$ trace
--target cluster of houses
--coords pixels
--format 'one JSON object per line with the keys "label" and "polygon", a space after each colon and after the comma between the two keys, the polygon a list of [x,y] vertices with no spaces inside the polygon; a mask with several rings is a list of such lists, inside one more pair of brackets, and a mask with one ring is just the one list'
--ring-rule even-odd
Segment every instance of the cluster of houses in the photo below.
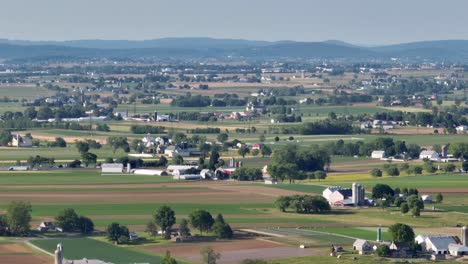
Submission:
{"label": "cluster of houses", "polygon": [[234,172],[238,168],[242,166],[242,161],[236,161],[235,158],[230,158],[229,166],[224,166],[212,171],[208,169],[200,169],[196,162],[189,162],[183,165],[170,165],[165,169],[151,169],[147,168],[137,169],[132,169],[129,162],[125,170],[123,163],[103,163],[101,166],[101,175],[120,175],[124,173],[136,175],[149,176],[168,176],[172,175],[174,179],[181,180],[199,180],[206,179],[219,180],[228,179],[230,174]]}
{"label": "cluster of houses", "polygon": [[[443,145],[441,153],[436,152],[438,151],[430,150],[422,150],[419,155],[419,159],[422,160],[428,160],[436,162],[455,162],[459,160],[455,158],[452,155],[448,154],[448,145]],[[371,154],[371,158],[373,159],[388,160],[393,160],[397,161],[399,160],[403,161],[408,159],[407,155],[402,154],[401,156],[397,157],[389,157],[385,151],[381,150],[374,150]]]}
{"label": "cluster of houses", "polygon": [[[415,243],[421,246],[423,253],[430,255],[432,260],[440,260],[450,258],[454,258],[468,255],[468,226],[461,227],[461,237],[443,234],[427,235],[419,235],[415,237]],[[353,250],[361,254],[366,254],[374,252],[377,248],[377,244],[383,244],[389,246],[391,257],[406,258],[414,257],[415,253],[408,243],[402,242],[382,242],[381,230],[380,226],[377,230],[377,241],[373,242],[361,239],[357,239],[353,244]]]}

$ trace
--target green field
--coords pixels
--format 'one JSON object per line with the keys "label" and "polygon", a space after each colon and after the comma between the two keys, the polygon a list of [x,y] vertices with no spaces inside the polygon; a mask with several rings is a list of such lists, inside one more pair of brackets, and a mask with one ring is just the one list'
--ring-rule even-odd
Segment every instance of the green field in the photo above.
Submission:
{"label": "green field", "polygon": [[65,259],[76,260],[85,258],[90,259],[96,259],[117,264],[140,263],[146,263],[157,264],[161,263],[161,257],[141,252],[128,248],[115,246],[98,240],[86,238],[62,238],[56,239],[33,240],[32,243],[37,246],[49,252],[53,253],[58,243],[62,243],[64,249]]}
{"label": "green field", "polygon": [[[394,188],[398,187],[403,188],[468,188],[468,174],[438,174],[434,175],[408,176],[387,177],[366,179],[360,180],[358,182],[366,188],[372,188],[375,184],[380,183],[388,184]],[[350,187],[353,181],[338,181],[328,182],[326,180],[321,183],[332,185],[338,185],[346,187]]]}
{"label": "green field", "polygon": [[[32,205],[32,215],[37,217],[42,216],[52,216],[57,214],[57,212],[66,208],[72,208],[84,215],[149,215],[155,212],[156,209],[164,205],[169,205],[178,214],[189,214],[193,211],[199,209],[209,210],[214,215],[219,213],[224,214],[254,215],[265,214],[265,209],[273,209],[273,204],[221,204],[199,203],[142,203],[138,204],[134,203],[130,204],[122,204],[116,203],[114,204],[88,204],[46,205]],[[5,209],[2,205],[0,209]]]}
{"label": "green field", "polygon": [[303,192],[310,193],[319,194],[321,195],[323,190],[327,187],[324,186],[308,184],[278,184],[276,185],[263,185],[267,187],[268,187],[281,189],[293,191]]}
{"label": "green field", "polygon": [[96,170],[60,170],[56,171],[42,171],[20,172],[0,172],[0,185],[56,185],[63,184],[74,185],[81,184],[88,185],[111,184],[147,183],[160,183],[175,182],[171,177],[140,176],[136,175],[101,176],[100,172]]}
{"label": "green field", "polygon": [[[367,228],[351,228],[347,227],[349,228],[323,228],[305,229],[312,232],[316,231],[328,233],[341,235],[353,237],[367,240],[371,241],[375,241],[377,237],[376,230],[376,228],[371,229]],[[385,241],[391,241],[391,235],[383,230],[382,231],[382,239]]]}

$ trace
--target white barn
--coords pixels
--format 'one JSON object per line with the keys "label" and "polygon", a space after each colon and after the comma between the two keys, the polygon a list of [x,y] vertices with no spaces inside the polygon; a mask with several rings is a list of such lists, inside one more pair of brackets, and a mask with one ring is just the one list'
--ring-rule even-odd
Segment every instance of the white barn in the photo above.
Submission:
{"label": "white barn", "polygon": [[102,171],[100,172],[105,173],[122,173],[123,171],[123,167],[124,167],[122,163],[103,163],[101,166]]}
{"label": "white barn", "polygon": [[376,159],[381,159],[386,157],[385,152],[385,151],[376,150],[371,153],[371,158]]}

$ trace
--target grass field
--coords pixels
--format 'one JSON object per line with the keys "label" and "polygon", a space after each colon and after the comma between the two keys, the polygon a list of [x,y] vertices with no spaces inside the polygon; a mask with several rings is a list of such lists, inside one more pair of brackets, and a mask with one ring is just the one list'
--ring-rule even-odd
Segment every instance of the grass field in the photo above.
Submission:
{"label": "grass field", "polygon": [[63,238],[57,239],[34,240],[31,242],[35,245],[49,252],[53,253],[58,243],[62,243],[66,259],[74,260],[86,258],[89,259],[97,259],[117,264],[140,263],[146,263],[157,264],[161,263],[161,257],[141,252],[128,248],[115,246],[110,244],[93,239],[85,238]]}

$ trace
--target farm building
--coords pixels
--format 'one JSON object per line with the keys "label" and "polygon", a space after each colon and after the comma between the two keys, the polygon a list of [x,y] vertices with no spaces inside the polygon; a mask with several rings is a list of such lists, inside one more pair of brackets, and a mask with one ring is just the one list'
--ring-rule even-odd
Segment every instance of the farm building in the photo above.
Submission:
{"label": "farm building", "polygon": [[122,173],[123,171],[123,164],[119,163],[103,163],[101,166],[102,171],[100,172],[103,173]]}
{"label": "farm building", "polygon": [[353,244],[353,250],[358,251],[359,254],[362,255],[372,251],[373,247],[373,245],[369,242],[367,240],[357,239]]}
{"label": "farm building", "polygon": [[450,244],[456,244],[460,243],[458,237],[451,236],[445,235],[428,235],[426,236],[420,235],[415,238],[416,242],[422,246],[423,250],[424,250],[431,253],[442,255],[440,254],[449,254],[449,249],[448,249]]}
{"label": "farm building", "polygon": [[440,157],[439,153],[435,152],[437,151],[427,150],[425,150],[420,153],[419,159],[424,160],[422,159],[427,159],[432,161],[436,161],[439,162],[441,160]]}
{"label": "farm building", "polygon": [[12,138],[11,142],[9,144],[10,146],[15,147],[32,147],[32,141],[30,138],[26,137],[22,137],[21,135],[17,134],[18,135],[13,135]]}
{"label": "farm building", "polygon": [[166,170],[170,173],[172,173],[176,170],[186,170],[194,168],[198,168],[198,166],[196,165],[169,165]]}
{"label": "farm building", "polygon": [[174,174],[173,179],[178,180],[198,180],[202,179],[201,175],[197,174],[184,174],[182,175],[175,175]]}
{"label": "farm building", "polygon": [[322,196],[326,199],[329,200],[330,195],[334,192],[338,190],[343,189],[342,187],[338,186],[332,186],[327,188],[322,192]]}
{"label": "farm building", "polygon": [[163,170],[159,170],[143,169],[136,169],[131,172],[136,175],[140,175],[157,176],[167,176],[168,174],[167,172]]}
{"label": "farm building", "polygon": [[376,159],[381,159],[386,157],[385,151],[381,151],[377,150],[375,152],[374,150],[371,154],[371,158]]}
{"label": "farm building", "polygon": [[463,245],[457,244],[451,244],[448,246],[449,254],[452,256],[461,256],[468,255],[468,247]]}
{"label": "farm building", "polygon": [[329,197],[328,202],[333,206],[340,206],[351,205],[353,204],[352,197],[352,190],[350,189],[341,189],[332,193]]}

